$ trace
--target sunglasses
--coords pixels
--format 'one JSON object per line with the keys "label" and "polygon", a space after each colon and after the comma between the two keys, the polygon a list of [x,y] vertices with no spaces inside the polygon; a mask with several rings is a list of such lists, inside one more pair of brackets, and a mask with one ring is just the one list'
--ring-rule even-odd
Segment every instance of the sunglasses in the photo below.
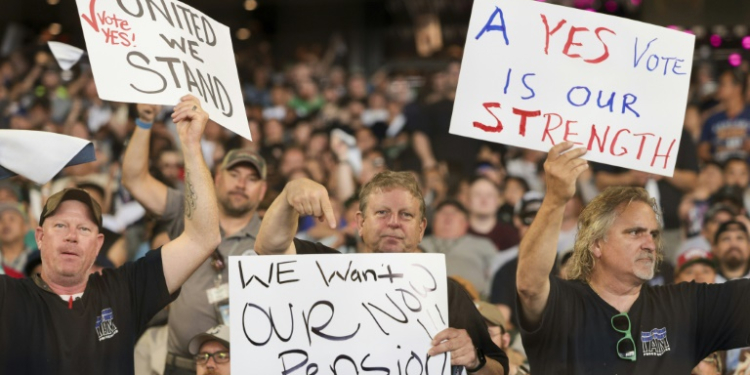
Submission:
{"label": "sunglasses", "polygon": [[195,361],[200,365],[204,365],[208,362],[209,358],[213,357],[216,364],[226,363],[230,361],[229,351],[218,351],[214,353],[200,353],[194,357]]}
{"label": "sunglasses", "polygon": [[611,319],[611,324],[614,330],[625,335],[617,342],[617,346],[616,348],[619,358],[631,361],[636,361],[636,348],[634,340],[631,333],[631,323],[627,313],[623,313],[615,315]]}

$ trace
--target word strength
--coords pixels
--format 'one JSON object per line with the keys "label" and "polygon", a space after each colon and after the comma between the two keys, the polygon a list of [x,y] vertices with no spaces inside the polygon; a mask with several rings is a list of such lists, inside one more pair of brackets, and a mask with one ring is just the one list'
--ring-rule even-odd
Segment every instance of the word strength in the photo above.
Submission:
{"label": "word strength", "polygon": [[433,254],[360,254],[356,255],[249,257],[230,260],[231,326],[242,328],[233,330],[233,349],[253,358],[252,366],[258,366],[256,358],[262,358],[260,368],[263,374],[350,374],[374,372],[389,374],[449,374],[451,361],[445,353],[433,358],[427,355],[433,337],[448,326],[447,291],[444,258]]}

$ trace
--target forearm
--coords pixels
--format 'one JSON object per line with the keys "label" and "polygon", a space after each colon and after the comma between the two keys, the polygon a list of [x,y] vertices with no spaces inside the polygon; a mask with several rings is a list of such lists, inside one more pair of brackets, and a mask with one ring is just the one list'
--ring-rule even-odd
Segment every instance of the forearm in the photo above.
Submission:
{"label": "forearm", "polygon": [[557,252],[556,250],[565,207],[565,203],[555,203],[545,199],[539,211],[520,244],[516,279],[518,292],[522,298],[534,299],[538,296],[547,292],[549,285],[549,275],[553,268]]}
{"label": "forearm", "polygon": [[355,185],[352,166],[348,163],[344,162],[339,162],[336,173],[337,175],[337,182],[336,187],[337,197],[342,203],[354,195],[355,191]]}
{"label": "forearm", "polygon": [[431,167],[435,164],[435,160],[434,155],[431,148],[430,139],[423,133],[418,131],[413,134],[413,147],[415,152],[423,164],[423,168]]}
{"label": "forearm", "polygon": [[122,169],[122,182],[126,189],[132,194],[134,198],[148,210],[159,216],[163,215],[166,204],[167,187],[151,176],[148,170],[149,160],[149,143],[151,130],[136,126],[136,127],[129,141],[124,155]]}
{"label": "forearm", "polygon": [[697,182],[698,177],[696,172],[692,171],[680,170],[674,169],[674,176],[666,180],[678,189],[684,192],[690,192],[695,186]]}
{"label": "forearm", "polygon": [[505,374],[503,366],[497,361],[491,358],[486,358],[486,364],[479,371],[470,373],[470,374],[483,375],[503,375]]}
{"label": "forearm", "polygon": [[255,244],[255,250],[258,254],[267,255],[276,255],[285,253],[290,247],[297,231],[299,216],[298,212],[294,208],[288,204],[287,197],[287,188],[285,188],[273,202],[264,216]]}
{"label": "forearm", "polygon": [[218,207],[212,177],[203,158],[200,143],[188,145],[183,143],[182,147],[185,163],[184,219],[185,223],[184,234],[200,245],[203,250],[208,254],[213,251],[216,244],[222,240],[219,228]]}

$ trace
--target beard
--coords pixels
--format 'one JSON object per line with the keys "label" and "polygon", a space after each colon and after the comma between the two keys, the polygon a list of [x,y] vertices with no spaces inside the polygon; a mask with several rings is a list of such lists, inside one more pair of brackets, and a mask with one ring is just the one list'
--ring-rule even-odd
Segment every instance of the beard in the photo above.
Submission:
{"label": "beard", "polygon": [[727,269],[731,271],[735,271],[743,268],[748,264],[747,259],[742,259],[739,255],[740,251],[736,248],[730,248],[725,254],[725,255],[721,261],[722,265]]}
{"label": "beard", "polygon": [[231,217],[241,217],[254,210],[257,206],[252,201],[248,199],[244,204],[240,204],[234,203],[230,197],[230,193],[217,198],[221,207],[225,214]]}
{"label": "beard", "polygon": [[[650,259],[650,262],[641,265],[637,263],[637,265],[634,272],[635,276],[644,281],[649,281],[653,279],[655,275],[655,266],[656,264],[654,258],[643,258],[636,261],[640,263],[644,259]],[[646,269],[646,264],[651,265]]]}

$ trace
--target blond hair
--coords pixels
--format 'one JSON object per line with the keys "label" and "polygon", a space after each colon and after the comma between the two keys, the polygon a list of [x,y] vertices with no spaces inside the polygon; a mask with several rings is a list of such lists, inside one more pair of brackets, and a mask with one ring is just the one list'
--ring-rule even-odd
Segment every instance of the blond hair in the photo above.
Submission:
{"label": "blond hair", "polygon": [[[607,188],[587,205],[580,214],[578,222],[578,229],[568,279],[588,282],[594,267],[595,259],[592,249],[596,241],[604,240],[608,231],[618,216],[633,202],[642,202],[647,204],[653,209],[658,222],[660,217],[660,212],[653,198],[651,198],[645,189],[638,187],[617,186]],[[655,266],[656,268],[663,258],[661,237],[657,236],[654,240],[656,244]]]}
{"label": "blond hair", "polygon": [[420,216],[419,220],[425,219],[425,205],[421,189],[417,180],[411,172],[403,172],[385,171],[377,174],[361,189],[359,196],[359,210],[364,213],[366,210],[370,194],[398,188],[406,190],[415,198],[420,202]]}

